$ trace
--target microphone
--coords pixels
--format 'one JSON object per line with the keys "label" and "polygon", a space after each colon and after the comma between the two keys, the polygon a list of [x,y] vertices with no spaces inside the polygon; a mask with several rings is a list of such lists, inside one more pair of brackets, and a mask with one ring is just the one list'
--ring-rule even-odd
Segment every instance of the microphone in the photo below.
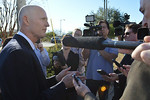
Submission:
{"label": "microphone", "polygon": [[84,26],[89,27],[90,27],[90,25],[86,23],[85,22]]}
{"label": "microphone", "polygon": [[122,24],[121,23],[120,21],[114,21],[113,26],[113,27],[117,27]]}
{"label": "microphone", "polygon": [[143,42],[131,41],[108,41],[102,37],[65,37],[63,40],[63,45],[71,47],[83,48],[90,49],[102,50],[106,48],[105,47],[119,48],[124,49],[130,49],[134,50],[137,46],[141,44]]}

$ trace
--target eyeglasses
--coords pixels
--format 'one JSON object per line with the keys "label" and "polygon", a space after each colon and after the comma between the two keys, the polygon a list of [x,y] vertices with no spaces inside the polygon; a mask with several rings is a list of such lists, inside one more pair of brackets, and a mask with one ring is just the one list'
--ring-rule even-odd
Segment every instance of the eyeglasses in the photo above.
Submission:
{"label": "eyeglasses", "polygon": [[125,35],[128,35],[133,32],[126,32]]}

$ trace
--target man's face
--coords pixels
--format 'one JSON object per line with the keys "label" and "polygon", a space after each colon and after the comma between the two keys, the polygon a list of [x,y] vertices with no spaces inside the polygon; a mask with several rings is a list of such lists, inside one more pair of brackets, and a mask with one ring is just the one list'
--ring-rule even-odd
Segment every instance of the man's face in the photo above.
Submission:
{"label": "man's face", "polygon": [[143,12],[144,17],[143,15],[143,19],[142,23],[143,27],[147,27],[150,28],[150,0],[140,0],[140,10],[142,14]]}
{"label": "man's face", "polygon": [[126,28],[124,38],[125,36],[125,41],[137,41],[137,34],[133,34],[135,33],[131,30],[133,29]]}
{"label": "man's face", "polygon": [[109,31],[108,27],[107,29],[107,25],[108,24],[104,23],[99,24],[102,26],[102,29],[98,31],[98,35],[100,36],[104,36],[102,37],[107,38]]}
{"label": "man's face", "polygon": [[73,35],[73,37],[77,37],[82,36],[82,32],[78,30],[76,30]]}
{"label": "man's face", "polygon": [[35,12],[33,12],[33,16],[31,16],[30,21],[30,28],[31,32],[33,35],[33,36],[37,38],[37,39],[45,37],[47,28],[49,25],[47,19],[48,21],[47,16],[44,10],[40,8],[37,8]]}

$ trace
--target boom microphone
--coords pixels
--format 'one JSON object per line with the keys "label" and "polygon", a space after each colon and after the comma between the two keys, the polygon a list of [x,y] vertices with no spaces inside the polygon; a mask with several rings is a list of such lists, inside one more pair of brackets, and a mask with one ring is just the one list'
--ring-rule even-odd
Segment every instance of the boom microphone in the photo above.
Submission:
{"label": "boom microphone", "polygon": [[63,39],[63,43],[65,46],[74,47],[83,48],[92,49],[101,50],[105,49],[105,47],[119,48],[124,49],[135,49],[138,45],[142,43],[143,42],[129,41],[108,41],[101,37],[66,37]]}

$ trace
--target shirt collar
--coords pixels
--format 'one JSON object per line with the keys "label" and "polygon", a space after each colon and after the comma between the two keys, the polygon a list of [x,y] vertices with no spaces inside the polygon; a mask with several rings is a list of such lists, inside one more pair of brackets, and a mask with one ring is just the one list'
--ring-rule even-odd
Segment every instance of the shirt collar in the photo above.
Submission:
{"label": "shirt collar", "polygon": [[33,43],[26,35],[19,31],[17,34],[20,35],[26,39],[34,51],[35,47]]}

